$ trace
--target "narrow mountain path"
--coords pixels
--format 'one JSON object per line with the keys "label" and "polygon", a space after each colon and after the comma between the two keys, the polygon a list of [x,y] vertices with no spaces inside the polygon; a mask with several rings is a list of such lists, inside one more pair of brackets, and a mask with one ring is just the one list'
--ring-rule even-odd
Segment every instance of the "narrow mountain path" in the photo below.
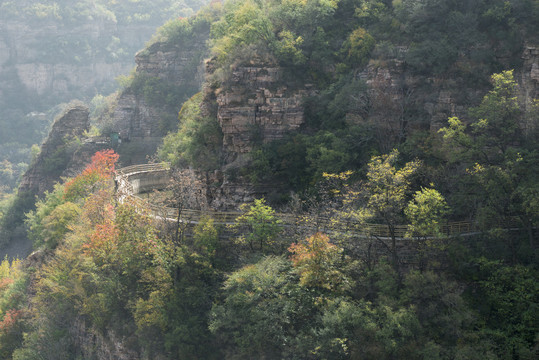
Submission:
{"label": "narrow mountain path", "polygon": [[[115,179],[119,201],[125,201],[129,199],[135,203],[139,203],[149,209],[154,217],[174,221],[178,220],[178,209],[152,204],[138,196],[141,192],[164,189],[170,180],[170,169],[169,164],[148,164],[134,165],[117,170]],[[215,223],[224,225],[232,224],[241,213],[236,211],[207,211],[188,209],[182,209],[181,221],[193,223],[197,223],[202,216],[209,216],[214,219]],[[443,233],[447,236],[473,236],[481,233],[473,221],[448,222],[443,228]],[[367,224],[362,226],[358,235],[374,237],[381,239],[390,239],[390,232],[388,226],[383,224]],[[284,226],[299,226],[304,217],[287,214],[277,214]],[[408,230],[408,225],[396,225],[395,234],[397,238],[404,239]],[[352,229],[357,228],[356,224],[349,224],[348,228],[339,229],[339,231],[357,231]],[[329,224],[331,219],[327,218],[320,218],[321,222]],[[435,234],[426,238],[434,238]]]}

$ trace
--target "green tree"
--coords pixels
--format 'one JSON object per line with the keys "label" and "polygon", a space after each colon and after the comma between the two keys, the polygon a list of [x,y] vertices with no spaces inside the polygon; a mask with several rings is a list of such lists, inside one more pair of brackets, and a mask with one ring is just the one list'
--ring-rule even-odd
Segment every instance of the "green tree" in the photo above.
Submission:
{"label": "green tree", "polygon": [[474,294],[470,296],[470,301],[478,307],[481,318],[480,333],[494,341],[497,345],[497,351],[500,356],[511,354],[512,358],[525,359],[530,359],[538,356],[537,341],[537,335],[539,331],[539,286],[536,280],[538,275],[536,269],[520,265],[507,266],[496,260],[490,261],[481,257],[477,262],[477,271],[474,275],[477,281],[474,285]]}
{"label": "green tree", "polygon": [[399,153],[397,150],[393,150],[390,154],[373,157],[368,165],[367,178],[365,185],[367,196],[367,209],[371,212],[375,219],[380,219],[388,227],[391,240],[390,250],[392,255],[392,261],[396,269],[399,261],[396,244],[396,234],[395,230],[397,225],[403,223],[403,211],[406,205],[407,198],[411,189],[411,185],[412,177],[419,167],[421,163],[417,160],[406,163],[402,168],[398,169],[396,165]]}
{"label": "green tree", "polygon": [[307,149],[306,160],[309,165],[309,169],[316,180],[320,179],[324,172],[336,173],[344,170],[350,159],[351,155],[342,139],[336,136],[335,134],[328,131],[321,131],[312,138],[312,142]]}
{"label": "green tree", "polygon": [[215,226],[212,218],[206,216],[206,217],[201,218],[199,222],[195,227],[193,231],[193,244],[195,249],[199,251],[202,255],[212,259],[215,257],[217,249],[219,248],[219,234],[218,230]]}
{"label": "green tree", "polygon": [[474,141],[474,146],[477,151],[477,160],[482,163],[492,165],[501,162],[509,150],[522,135],[519,126],[523,113],[519,106],[516,95],[517,85],[513,75],[513,69],[496,74],[491,77],[493,89],[487,93],[478,107],[471,109],[470,114],[476,120],[471,124]]}
{"label": "green tree", "polygon": [[70,231],[70,227],[81,214],[81,208],[77,205],[71,202],[67,202],[58,206],[46,217],[41,221],[45,230],[41,234],[47,247],[52,249],[56,247],[67,233]]}
{"label": "green tree", "polygon": [[265,204],[265,199],[260,199],[255,199],[252,204],[243,204],[241,207],[243,214],[237,217],[233,226],[231,227],[241,234],[236,241],[240,244],[247,244],[251,250],[254,250],[255,244],[259,245],[259,250],[263,250],[266,247],[270,247],[274,246],[277,235],[281,232],[281,221],[277,217],[274,210],[269,206]]}
{"label": "green tree", "polygon": [[273,25],[269,19],[267,13],[263,7],[261,2],[251,0],[247,1],[229,1],[225,3],[225,7],[226,15],[212,24],[211,33],[213,40],[212,50],[221,62],[230,64],[236,55],[241,53],[241,50],[251,46],[262,52],[266,49],[271,49],[275,40]]}
{"label": "green tree", "polygon": [[404,307],[395,309],[387,304],[375,304],[365,301],[354,301],[350,299],[339,298],[325,309],[316,341],[317,346],[313,351],[317,358],[346,359],[380,359],[413,358],[418,355],[414,353],[415,348],[414,339],[419,326],[417,318],[412,308]]}
{"label": "green tree", "polygon": [[375,45],[375,39],[363,28],[359,27],[350,34],[347,40],[344,44],[344,50],[346,54],[346,60],[355,67],[359,67],[365,64],[368,60],[370,53],[374,49]]}
{"label": "green tree", "polygon": [[462,290],[459,284],[443,276],[430,271],[421,272],[413,271],[405,276],[402,289],[398,299],[402,306],[413,307],[421,326],[421,331],[417,334],[425,338],[424,342],[432,341],[439,346],[441,351],[454,351],[453,347],[457,346],[461,342],[467,342],[465,331],[469,329],[474,319],[472,311],[467,306],[461,295]]}
{"label": "green tree", "polygon": [[[212,263],[211,254],[202,254],[170,240],[160,251],[161,253],[159,257],[163,267],[152,270],[159,278],[164,276],[160,273],[165,270],[167,274],[164,278],[163,286],[157,283],[153,287],[155,293],[155,300],[150,303],[155,309],[163,320],[162,324],[164,328],[162,333],[163,347],[172,358],[221,359],[222,355],[220,349],[215,346],[215,340],[208,327],[208,315],[212,306],[217,291],[219,275]],[[206,235],[212,235],[206,225]],[[153,283],[150,277],[148,284]],[[141,297],[141,301],[145,301],[145,297]],[[151,316],[151,311],[146,317]]]}
{"label": "green tree", "polygon": [[437,190],[428,188],[421,188],[421,191],[416,191],[412,200],[410,200],[404,211],[409,221],[409,226],[410,235],[418,237],[436,236],[439,237],[443,235],[442,228],[444,218],[447,214],[449,210],[444,198]]}
{"label": "green tree", "polygon": [[485,96],[479,106],[470,110],[470,114],[474,119],[470,125],[471,131],[467,131],[467,126],[460,120],[454,117],[449,119],[449,126],[439,130],[443,135],[445,140],[459,147],[455,149],[467,154],[467,160],[471,160],[484,165],[497,165],[505,160],[506,155],[514,149],[514,145],[521,137],[519,126],[523,113],[520,109],[516,95],[516,84],[512,70],[492,75],[493,89]]}
{"label": "green tree", "polygon": [[28,237],[33,241],[35,247],[37,248],[45,243],[45,228],[44,219],[48,217],[56,208],[65,202],[64,197],[64,189],[63,185],[57,184],[52,192],[46,192],[44,198],[44,199],[36,201],[36,209],[27,213],[26,216],[25,224],[27,228]]}
{"label": "green tree", "polygon": [[516,95],[517,86],[512,70],[492,75],[493,89],[486,94],[478,107],[471,109],[470,114],[473,118],[469,128],[457,118],[449,118],[449,126],[441,129],[446,144],[454,148],[448,152],[451,161],[461,157],[476,187],[475,193],[478,206],[475,210],[479,224],[497,238],[506,238],[514,262],[517,255],[517,244],[513,236],[504,234],[504,230],[513,226],[515,219],[519,221],[519,225],[527,229],[529,245],[533,246],[535,238],[530,229],[533,225],[533,208],[525,204],[530,204],[525,193],[533,194],[533,180],[537,171],[536,160],[538,155],[536,145],[526,146],[522,130],[526,121],[527,115],[519,106]]}
{"label": "green tree", "polygon": [[[222,299],[213,306],[211,313],[210,330],[216,335],[227,359],[238,358],[282,358],[294,354],[292,349],[298,337],[304,338],[300,328],[317,321],[312,312],[314,299],[310,297],[308,293],[297,287],[297,281],[290,274],[291,269],[290,262],[282,257],[269,256],[255,264],[246,266],[233,273],[225,280],[222,293]],[[303,355],[296,353],[296,357],[306,356],[304,351]]]}
{"label": "green tree", "polygon": [[218,168],[221,162],[222,132],[216,118],[202,116],[200,107],[203,99],[203,93],[198,93],[184,103],[179,114],[179,128],[177,132],[168,134],[165,138],[162,145],[158,151],[159,156],[163,161],[167,161],[174,165],[181,166],[189,165],[204,170],[212,170]]}
{"label": "green tree", "polygon": [[408,220],[408,229],[407,236],[416,238],[416,247],[418,252],[419,266],[421,270],[426,268],[428,257],[428,249],[434,245],[433,237],[437,239],[436,243],[439,243],[440,238],[444,237],[443,226],[446,215],[450,212],[445,199],[437,190],[429,188],[422,187],[420,191],[416,191],[412,200],[409,201],[407,207],[403,210]]}

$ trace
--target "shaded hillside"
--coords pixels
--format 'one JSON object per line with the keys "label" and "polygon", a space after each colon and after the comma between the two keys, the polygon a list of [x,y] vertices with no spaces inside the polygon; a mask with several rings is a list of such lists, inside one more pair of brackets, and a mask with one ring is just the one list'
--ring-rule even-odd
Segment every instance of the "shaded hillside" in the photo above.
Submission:
{"label": "shaded hillside", "polygon": [[[122,81],[123,88],[118,94],[106,99],[101,98],[102,104],[100,109],[93,112],[96,124],[100,126],[101,137],[89,138],[90,119],[86,113],[86,122],[81,124],[67,116],[58,120],[62,125],[53,124],[48,137],[55,140],[52,146],[48,141],[44,143],[39,154],[22,178],[18,193],[7,207],[7,213],[0,237],[4,243],[14,238],[12,231],[21,228],[25,213],[33,208],[36,197],[41,198],[45,191],[52,190],[54,183],[60,180],[60,176],[74,176],[85,166],[96,151],[113,148],[122,155],[122,163],[126,165],[148,161],[148,157],[154,154],[162,139],[169,130],[176,128],[177,115],[182,103],[200,89],[203,79],[203,70],[202,61],[207,51],[205,45],[209,32],[209,20],[202,17],[198,21],[178,20],[169,22],[160,28],[146,48],[138,53],[135,59],[137,65],[131,76],[125,76]],[[65,134],[65,127],[76,129],[72,134]],[[21,241],[24,237],[21,232],[15,237]]]}
{"label": "shaded hillside", "polygon": [[[96,122],[120,155],[111,150],[98,151],[84,169],[63,180],[35,204],[23,222],[36,251],[21,264],[6,260],[0,264],[0,357],[20,360],[65,359],[377,359],[533,359],[539,356],[539,204],[538,47],[537,0],[492,1],[234,0],[214,3],[189,19],[175,19],[162,27],[152,43],[137,55],[137,71],[122,80],[123,87],[115,99],[106,99]],[[177,212],[169,212],[128,196],[119,196],[112,180],[117,164],[146,161],[167,131],[157,157],[172,162],[174,180],[165,193],[151,195],[177,207]],[[207,212],[192,223],[190,207],[221,209]],[[222,211],[239,210],[239,215],[223,224]],[[86,152],[72,155],[77,165],[89,161]]]}
{"label": "shaded hillside", "polygon": [[122,157],[121,161],[125,165],[147,161],[147,157],[154,154],[163,137],[170,131],[177,129],[177,115],[183,103],[200,89],[204,80],[203,67],[203,59],[209,54],[205,43],[209,36],[210,23],[208,18],[199,16],[189,19],[182,19],[169,22],[159,29],[152,42],[135,56],[137,66],[132,74],[122,80],[122,87],[116,101],[113,103],[108,127],[104,129],[105,135],[116,132],[121,140],[118,150]]}
{"label": "shaded hillside", "polygon": [[[333,2],[270,2],[234,1],[226,2],[219,17],[212,23],[210,43],[213,58],[207,63],[203,100],[197,99],[203,112],[180,114],[180,131],[165,141],[160,157],[194,169],[219,171],[206,179],[213,192],[208,198],[215,206],[234,207],[226,200],[234,197],[248,201],[265,193],[278,202],[287,191],[303,191],[321,179],[322,173],[361,169],[372,153],[385,153],[396,147],[403,148],[406,157],[434,155],[421,152],[426,143],[441,141],[436,131],[446,125],[448,117],[457,116],[469,122],[468,108],[478,105],[488,88],[490,74],[505,69],[515,69],[520,106],[531,111],[539,90],[537,75],[537,26],[532,17],[538,11],[536,2],[497,3],[493,4],[450,2],[421,2],[405,1],[388,4],[376,1],[366,2],[348,0]],[[223,136],[204,136],[203,132],[217,125]],[[206,148],[221,149],[213,154],[209,165]]]}
{"label": "shaded hillside", "polygon": [[151,37],[155,30],[167,20],[175,17],[192,15],[204,2],[199,0],[127,1],[56,1],[40,0],[12,1],[2,0],[0,6],[0,125],[5,130],[0,133],[0,175],[2,191],[8,191],[13,188],[30,160],[30,147],[41,142],[46,135],[53,118],[59,112],[58,105],[77,98],[89,102],[95,95],[112,93],[117,86],[114,80],[117,76],[128,73],[134,65],[133,56]]}

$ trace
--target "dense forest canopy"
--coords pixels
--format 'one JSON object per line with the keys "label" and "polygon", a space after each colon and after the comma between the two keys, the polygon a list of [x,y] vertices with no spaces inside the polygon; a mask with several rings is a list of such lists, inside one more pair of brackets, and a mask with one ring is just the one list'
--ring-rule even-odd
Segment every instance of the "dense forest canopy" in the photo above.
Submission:
{"label": "dense forest canopy", "polygon": [[[117,195],[112,176],[119,156],[111,150],[96,153],[85,170],[73,178],[61,180],[26,216],[25,226],[37,252],[24,262],[4,260],[0,266],[0,357],[18,359],[99,358],[99,351],[142,359],[479,359],[536,359],[539,354],[539,309],[538,256],[539,224],[538,99],[529,96],[524,79],[522,54],[525,47],[538,47],[539,2],[531,0],[495,1],[400,0],[234,0],[213,3],[190,19],[176,19],[166,24],[143,53],[148,55],[156,42],[183,43],[197,39],[197,31],[208,31],[211,57],[206,63],[209,72],[202,90],[182,104],[177,128],[167,135],[157,155],[178,171],[189,170],[210,177],[222,171],[227,182],[242,181],[252,185],[277,184],[280,192],[238,206],[240,214],[231,224],[205,215],[189,226],[186,209],[196,180],[177,177],[165,195],[179,208],[174,222],[147,203]],[[251,149],[242,159],[226,148],[214,96],[233,88],[237,69],[251,66],[279,68],[287,89],[313,89],[303,100],[305,123],[276,140],[267,142],[255,127],[246,135]],[[125,89],[166,108],[181,97],[164,82],[135,73],[125,80]],[[450,111],[432,111],[442,92],[450,101]],[[379,74],[391,79],[389,86],[381,81]],[[439,113],[452,115],[438,120]]]}
{"label": "dense forest canopy", "polygon": [[[422,143],[441,140],[432,134],[431,128],[445,126],[446,118],[440,123],[435,123],[425,104],[436,102],[432,97],[441,88],[456,106],[466,109],[478,105],[482,98],[477,89],[488,90],[491,74],[521,66],[522,50],[526,41],[532,43],[537,36],[537,25],[531,15],[538,12],[537,2],[529,1],[508,3],[411,1],[394,2],[341,0],[337,1],[227,1],[217,18],[214,12],[206,12],[204,18],[212,17],[210,42],[216,68],[209,79],[208,85],[226,89],[233,69],[253,62],[283,67],[286,73],[284,81],[289,88],[314,83],[318,92],[305,100],[305,123],[301,131],[289,134],[287,138],[270,143],[253,140],[250,168],[244,171],[256,182],[283,180],[292,185],[293,190],[302,190],[319,180],[323,172],[338,172],[361,168],[373,153],[387,153],[397,146],[403,147],[409,160],[417,155]],[[170,135],[161,152],[162,159],[191,164],[207,163],[206,149],[221,146],[219,136],[201,141],[217,123],[200,122],[200,132],[189,128],[193,114],[183,114],[178,135]],[[369,73],[367,69],[388,68],[394,77],[390,85],[382,83],[376,78],[367,86],[364,80]],[[535,112],[532,99],[531,106],[525,105],[528,115],[521,114],[520,124]],[[473,115],[460,110],[466,121],[472,121]],[[191,139],[178,140],[187,133],[193,134]],[[432,159],[439,154],[424,154],[420,155]],[[529,100],[519,98],[521,108]],[[214,169],[223,164],[213,161]],[[201,96],[189,100],[201,102]],[[531,139],[530,128],[526,138]]]}

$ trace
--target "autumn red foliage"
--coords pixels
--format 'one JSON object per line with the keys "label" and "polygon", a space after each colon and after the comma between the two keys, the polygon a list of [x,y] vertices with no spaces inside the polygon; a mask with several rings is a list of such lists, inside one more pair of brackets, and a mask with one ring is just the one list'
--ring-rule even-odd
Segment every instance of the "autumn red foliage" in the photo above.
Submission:
{"label": "autumn red foliage", "polygon": [[13,279],[9,278],[4,278],[0,279],[0,291],[4,290],[6,288],[14,282]]}
{"label": "autumn red foliage", "polygon": [[117,247],[117,241],[119,233],[117,228],[112,220],[108,220],[101,224],[96,225],[95,230],[91,236],[90,240],[87,244],[83,245],[84,251],[86,255],[91,256],[97,259],[102,258],[109,254],[113,253]]}
{"label": "autumn red foliage", "polygon": [[85,172],[94,171],[98,172],[101,175],[106,177],[111,176],[115,169],[115,164],[120,156],[111,149],[98,152],[91,158],[91,163],[85,170]]}
{"label": "autumn red foliage", "polygon": [[64,199],[68,201],[73,201],[84,196],[98,184],[106,183],[110,178],[115,170],[115,164],[119,157],[120,156],[110,149],[98,152],[92,157],[91,162],[82,173],[69,181],[65,184]]}
{"label": "autumn red foliage", "polygon": [[0,321],[0,332],[6,332],[10,330],[16,323],[21,316],[23,311],[19,310],[11,309],[6,312],[2,321]]}

